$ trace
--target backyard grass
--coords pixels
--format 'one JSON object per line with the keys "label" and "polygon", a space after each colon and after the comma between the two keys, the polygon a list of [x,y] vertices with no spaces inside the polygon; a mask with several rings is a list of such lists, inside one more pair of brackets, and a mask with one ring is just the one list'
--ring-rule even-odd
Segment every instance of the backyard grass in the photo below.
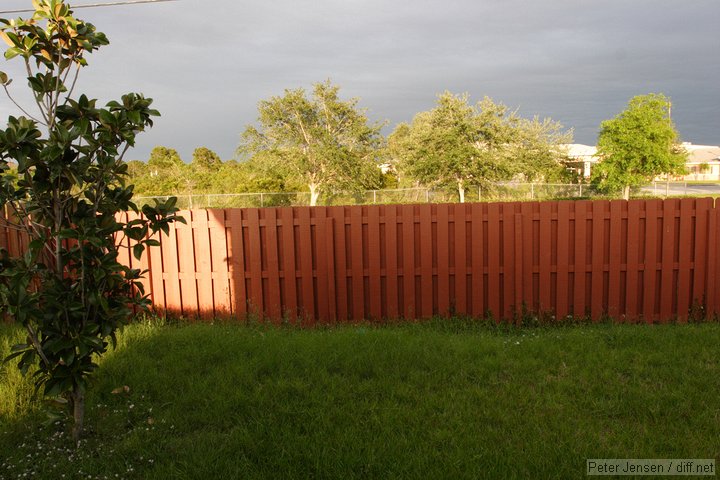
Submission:
{"label": "backyard grass", "polygon": [[[47,422],[43,406],[31,399],[31,386],[9,364],[0,370],[0,478],[186,479],[265,478],[537,478],[583,478],[586,458],[718,458],[720,454],[720,327],[719,323],[680,325],[592,325],[514,329],[453,320],[439,320],[418,324],[307,329],[220,324],[164,326],[147,322],[125,329],[118,349],[105,356],[88,399],[87,434],[80,450],[73,450],[61,426]],[[13,327],[0,327],[0,355],[21,335]]]}

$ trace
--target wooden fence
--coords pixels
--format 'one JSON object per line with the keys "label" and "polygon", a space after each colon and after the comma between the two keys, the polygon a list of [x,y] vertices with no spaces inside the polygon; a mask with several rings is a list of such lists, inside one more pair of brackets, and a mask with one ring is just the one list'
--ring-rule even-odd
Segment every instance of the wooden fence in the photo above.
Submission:
{"label": "wooden fence", "polygon": [[[711,198],[658,200],[443,204],[196,210],[183,212],[188,225],[177,224],[139,263],[123,248],[122,261],[147,270],[146,287],[157,309],[191,317],[244,316],[251,314],[274,321],[283,318],[325,323],[370,319],[420,318],[452,314],[512,319],[526,310],[561,321],[570,315],[599,319],[606,315],[620,321],[686,321],[690,315],[708,317],[720,314],[720,254],[720,210]],[[12,246],[21,243],[6,231],[0,245]]]}

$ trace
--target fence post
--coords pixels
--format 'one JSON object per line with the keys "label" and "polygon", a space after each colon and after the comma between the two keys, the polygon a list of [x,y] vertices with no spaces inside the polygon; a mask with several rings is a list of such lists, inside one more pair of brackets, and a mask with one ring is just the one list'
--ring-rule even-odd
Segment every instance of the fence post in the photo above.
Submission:
{"label": "fence post", "polygon": [[378,190],[373,190],[373,204],[377,203],[377,197],[376,199],[377,191]]}
{"label": "fence post", "polygon": [[264,207],[264,196],[263,192],[260,192],[260,201],[261,205],[259,206]]}
{"label": "fence post", "polygon": [[429,203],[430,199],[429,201],[429,189],[425,189],[426,203]]}
{"label": "fence post", "polygon": [[580,183],[579,186],[579,197],[582,197],[583,193],[582,195],[582,183]]}
{"label": "fence post", "polygon": [[531,183],[531,200],[534,200],[534,183]]}

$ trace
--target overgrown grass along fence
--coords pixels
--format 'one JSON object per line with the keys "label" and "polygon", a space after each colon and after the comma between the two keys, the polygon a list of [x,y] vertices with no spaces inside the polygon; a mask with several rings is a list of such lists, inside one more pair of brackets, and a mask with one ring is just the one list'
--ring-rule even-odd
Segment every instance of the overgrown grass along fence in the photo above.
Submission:
{"label": "overgrown grass along fence", "polygon": [[[467,189],[465,195],[466,202],[490,201],[545,201],[549,200],[606,198],[607,194],[596,190],[592,185],[579,183],[573,184],[499,182],[489,184],[484,187],[472,186]],[[453,203],[459,201],[458,191],[454,190],[440,190],[421,187],[414,188],[383,189],[341,193],[320,197],[320,205],[328,206],[390,204],[427,203]],[[206,208],[246,208],[292,206],[307,206],[310,202],[310,192],[257,192],[253,193],[209,194],[185,194],[177,195],[179,207],[187,209]],[[720,194],[720,185],[709,183],[700,185],[684,182],[655,182],[644,187],[633,189],[632,194],[634,198],[653,196],[673,197],[682,196],[707,196],[711,194]],[[140,204],[153,204],[155,199],[166,200],[167,196],[149,196],[134,199]]]}
{"label": "overgrown grass along fence", "polygon": [[[204,317],[257,315],[265,319],[329,323],[372,319],[412,319],[453,314],[511,320],[526,312],[560,322],[568,316],[651,322],[713,317],[720,312],[720,254],[720,210],[711,199],[604,201],[389,205],[338,207],[298,207],[194,210],[182,212],[189,224],[176,224],[139,263],[131,257],[129,248],[122,250],[121,261],[148,271],[145,283],[156,309],[190,317]],[[7,229],[0,237],[0,244],[15,252],[22,250],[22,238]]]}

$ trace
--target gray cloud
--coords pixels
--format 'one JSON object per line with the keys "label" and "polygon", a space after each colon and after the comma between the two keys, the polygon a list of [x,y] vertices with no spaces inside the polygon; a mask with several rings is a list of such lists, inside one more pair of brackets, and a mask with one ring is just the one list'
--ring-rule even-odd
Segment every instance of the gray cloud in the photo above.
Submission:
{"label": "gray cloud", "polygon": [[[206,146],[231,159],[243,127],[255,120],[257,102],[290,88],[304,87],[329,78],[342,87],[341,95],[359,98],[373,120],[389,120],[391,127],[434,105],[436,95],[445,90],[469,93],[474,101],[488,95],[528,115],[549,116],[574,129],[577,142],[594,143],[600,122],[619,113],[633,95],[660,91],[673,98],[673,118],[684,140],[700,143],[720,144],[720,74],[718,25],[720,10],[716,0],[608,0],[604,2],[581,0],[549,0],[542,2],[514,0],[422,0],[416,1],[342,0],[239,2],[228,0],[182,0],[176,3],[80,10],[76,14],[91,21],[108,34],[112,44],[94,56],[80,86],[91,95],[108,100],[128,91],[140,91],[153,98],[163,115],[154,128],[140,138],[132,157],[146,159],[153,145],[176,147],[187,161],[195,147]],[[9,0],[7,8],[23,7],[30,2]],[[12,111],[9,105],[1,103],[0,115]]]}

